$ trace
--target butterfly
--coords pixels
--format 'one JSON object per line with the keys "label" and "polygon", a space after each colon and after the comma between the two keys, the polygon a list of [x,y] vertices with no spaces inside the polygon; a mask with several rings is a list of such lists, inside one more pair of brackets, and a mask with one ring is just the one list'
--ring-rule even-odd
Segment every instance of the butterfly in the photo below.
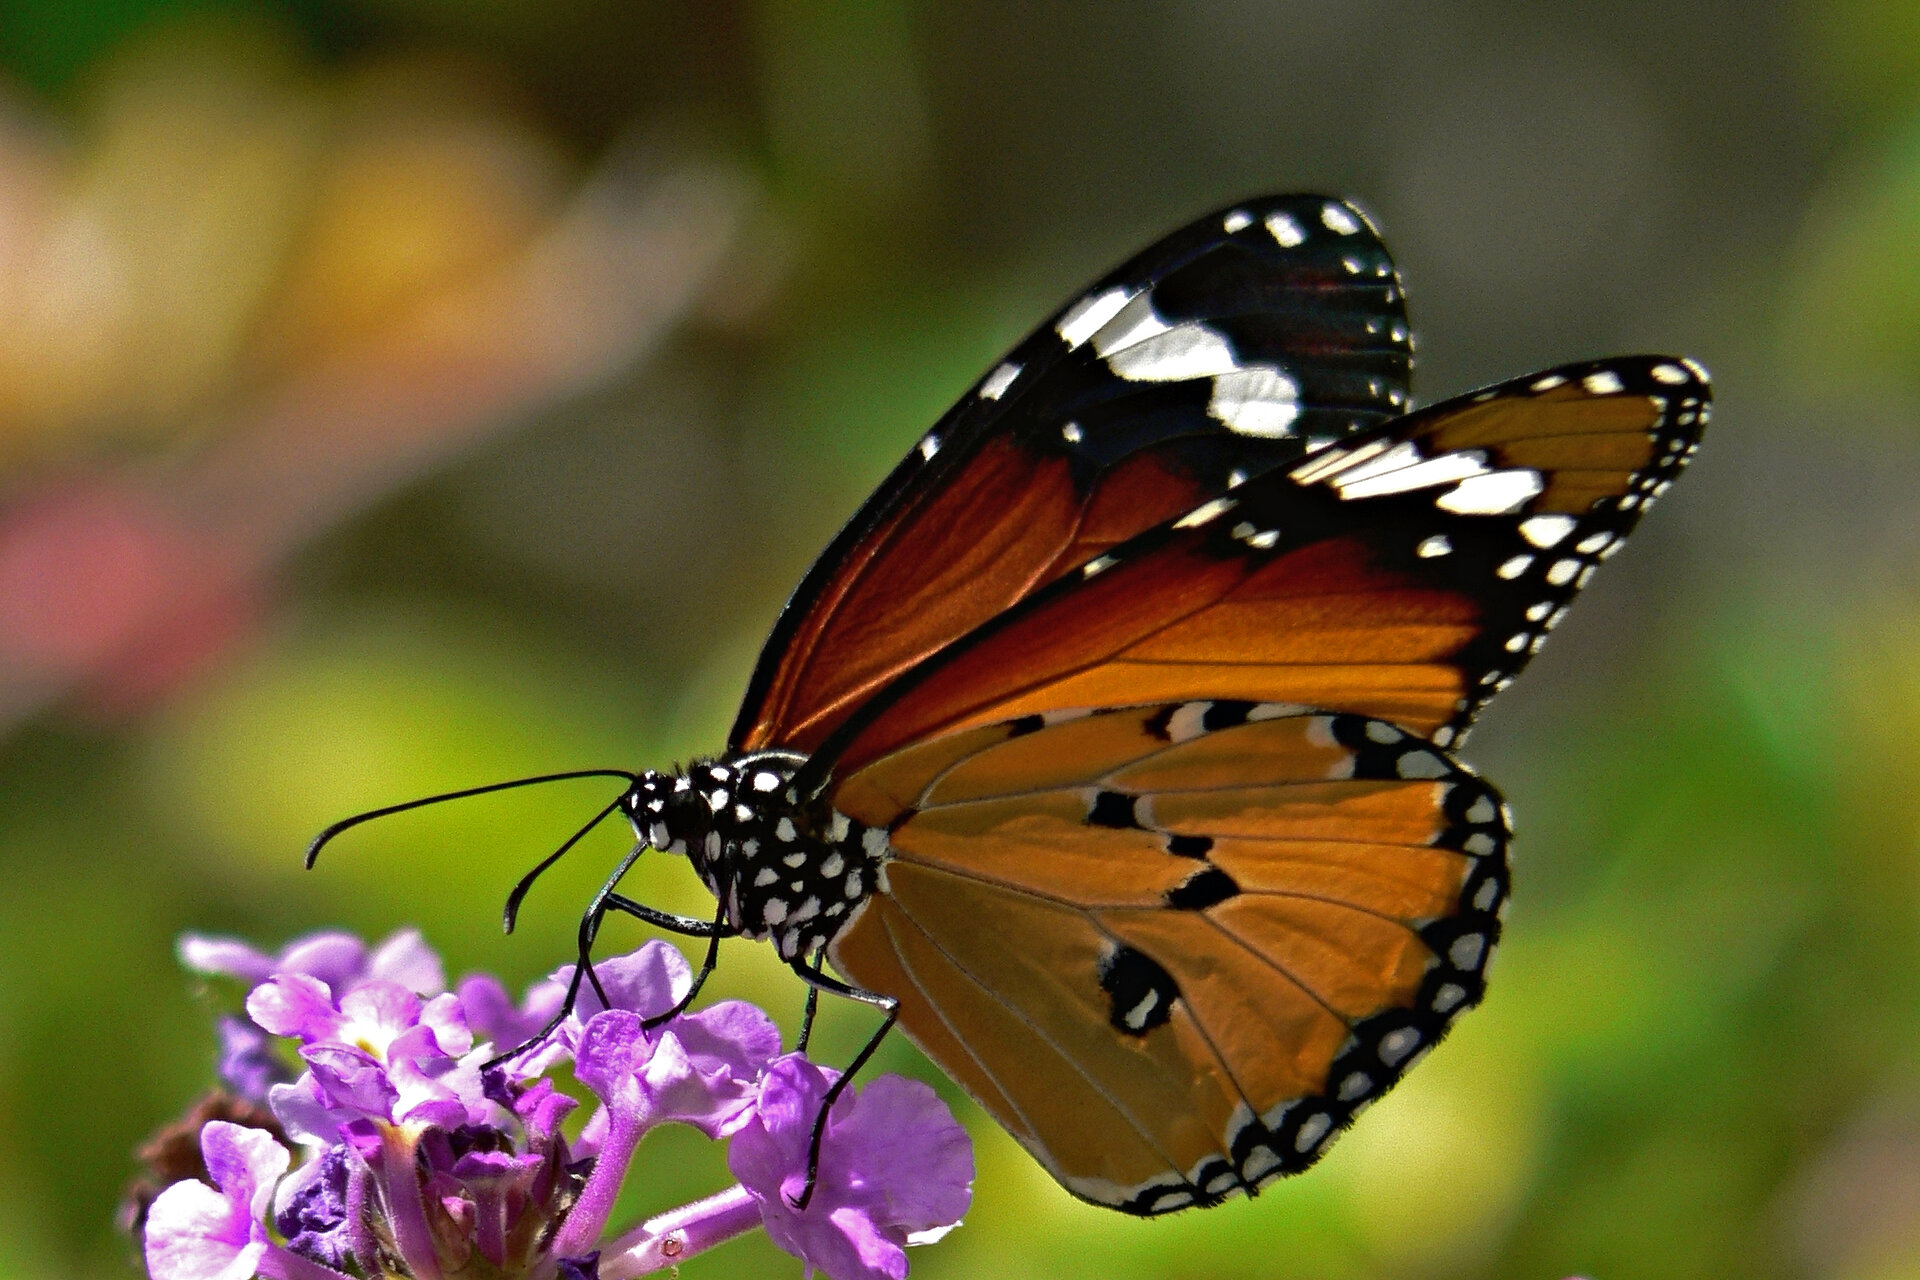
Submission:
{"label": "butterfly", "polygon": [[[1077,1197],[1140,1216],[1214,1204],[1305,1168],[1480,1000],[1509,890],[1510,815],[1498,792],[1453,755],[1487,701],[1513,682],[1590,579],[1694,454],[1711,409],[1707,374],[1687,358],[1642,355],[1567,365],[1415,410],[1408,404],[1412,346],[1400,277],[1367,216],[1344,200],[1295,194],[1240,202],[1174,232],[1096,282],[1011,350],[908,453],[808,571],[766,641],[723,754],[677,773],[634,773],[618,801],[640,841],[596,897],[581,928],[583,955],[608,910],[709,939],[708,972],[722,935],[765,939],[812,986],[870,1001]],[[645,847],[686,855],[717,901],[712,921],[666,915],[619,894],[619,879]]]}

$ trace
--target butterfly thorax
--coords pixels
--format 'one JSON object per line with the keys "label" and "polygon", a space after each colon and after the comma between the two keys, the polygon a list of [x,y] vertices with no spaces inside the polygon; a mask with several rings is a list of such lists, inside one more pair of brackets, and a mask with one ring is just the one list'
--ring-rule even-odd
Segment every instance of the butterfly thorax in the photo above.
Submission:
{"label": "butterfly thorax", "polygon": [[833,938],[872,891],[882,886],[888,849],[886,832],[854,822],[821,801],[808,802],[791,784],[805,757],[782,751],[692,763],[683,774],[643,772],[622,802],[638,837],[661,851],[687,856],[694,870],[724,908],[725,921],[743,937],[771,940],[784,959],[806,956]]}

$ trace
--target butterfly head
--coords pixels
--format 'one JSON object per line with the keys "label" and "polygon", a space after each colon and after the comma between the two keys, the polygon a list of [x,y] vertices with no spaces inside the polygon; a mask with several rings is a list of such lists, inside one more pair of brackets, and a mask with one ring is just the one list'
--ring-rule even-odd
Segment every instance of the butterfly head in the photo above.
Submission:
{"label": "butterfly head", "polygon": [[792,781],[807,758],[792,752],[764,752],[726,759],[694,762],[683,774],[643,773],[622,802],[638,837],[658,850],[687,856],[696,873],[726,909],[727,922],[743,937],[771,939],[784,958],[793,959],[832,939],[870,893],[883,885],[885,862],[890,853],[884,830],[868,828],[801,796]]}

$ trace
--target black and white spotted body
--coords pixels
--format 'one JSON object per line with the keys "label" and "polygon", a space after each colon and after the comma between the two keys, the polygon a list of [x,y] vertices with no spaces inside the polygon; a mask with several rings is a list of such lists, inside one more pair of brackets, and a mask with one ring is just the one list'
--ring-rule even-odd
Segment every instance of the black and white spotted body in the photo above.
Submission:
{"label": "black and white spotted body", "polygon": [[867,896],[883,885],[888,846],[885,831],[868,828],[826,807],[801,801],[790,784],[805,757],[793,753],[771,752],[736,758],[694,762],[683,775],[646,771],[623,799],[622,806],[639,838],[658,850],[687,856],[697,875],[725,908],[725,922],[742,937],[772,942],[784,960],[808,956],[833,938]]}

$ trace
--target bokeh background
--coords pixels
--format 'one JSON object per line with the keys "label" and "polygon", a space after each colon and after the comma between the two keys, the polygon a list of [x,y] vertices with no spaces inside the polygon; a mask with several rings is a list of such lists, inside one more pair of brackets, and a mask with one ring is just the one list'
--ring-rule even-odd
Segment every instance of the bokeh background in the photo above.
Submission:
{"label": "bokeh background", "polygon": [[[1073,1203],[971,1107],[981,1172],[968,1226],[914,1259],[921,1277],[1794,1277],[1881,1280],[1920,1275],[1920,4],[1891,1],[1230,0],[1118,5],[1085,0],[5,0],[0,3],[0,1279],[126,1278],[133,1261],[110,1221],[136,1143],[208,1082],[210,1024],[170,952],[181,929],[236,931],[270,943],[318,927],[424,926],[452,963],[525,980],[559,960],[586,883],[622,846],[610,832],[534,896],[518,936],[496,928],[505,888],[602,798],[594,783],[479,801],[356,832],[309,874],[297,865],[307,835],[355,808],[534,771],[662,764],[717,747],[762,634],[812,554],[931,419],[1028,325],[1117,258],[1201,209],[1261,190],[1347,193],[1375,212],[1410,286],[1424,401],[1562,360],[1646,349],[1693,354],[1717,374],[1720,413],[1698,462],[1466,751],[1518,810],[1517,892],[1487,1005],[1312,1172],[1250,1202],[1144,1225]],[[717,1153],[665,1135],[636,1210],[720,1186]],[[759,950],[734,943],[722,986],[795,1018],[801,993]],[[796,1272],[763,1241],[742,1241],[687,1265],[689,1277]],[[637,887],[663,906],[698,907],[685,866],[651,858]],[[822,1048],[844,1056],[870,1023],[834,1010]],[[938,1077],[898,1042],[883,1065]]]}

